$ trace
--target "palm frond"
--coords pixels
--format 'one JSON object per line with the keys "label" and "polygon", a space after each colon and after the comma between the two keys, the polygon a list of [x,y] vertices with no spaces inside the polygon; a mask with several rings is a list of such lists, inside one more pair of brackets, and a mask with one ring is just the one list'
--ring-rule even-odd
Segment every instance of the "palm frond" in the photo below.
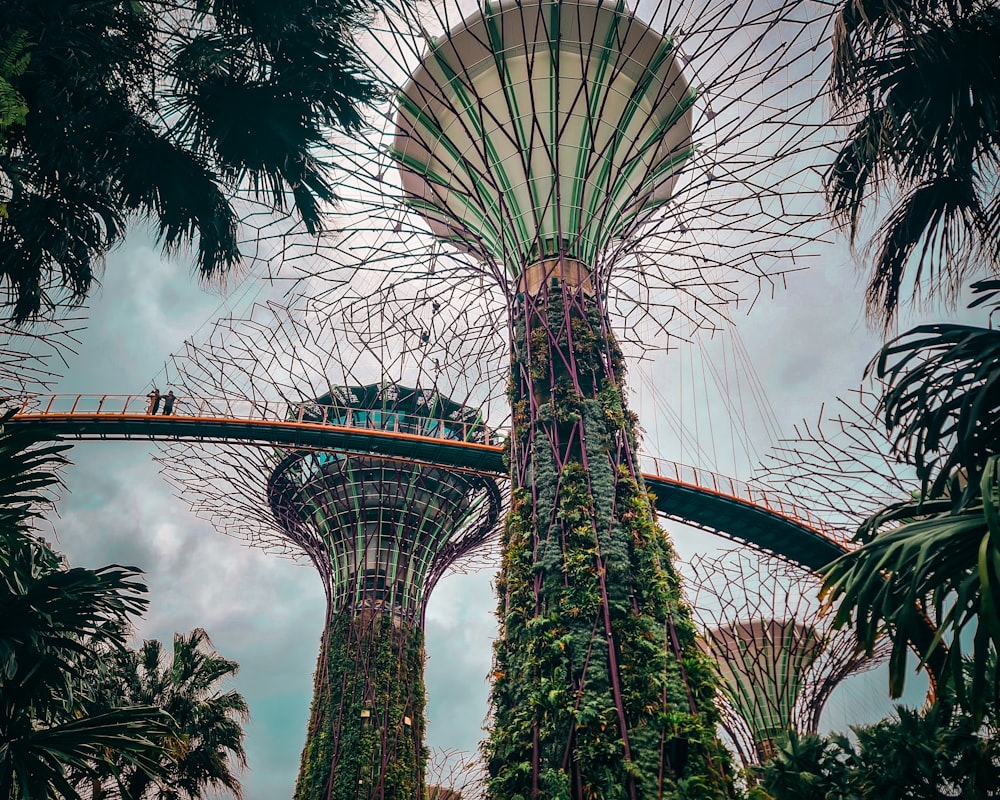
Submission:
{"label": "palm frond", "polygon": [[968,494],[978,492],[979,477],[989,458],[1000,450],[1000,331],[956,324],[936,324],[917,327],[887,344],[873,364],[874,372],[887,381],[888,387],[882,405],[886,427],[894,433],[894,451],[916,468],[927,494],[940,497],[957,473],[963,472]]}
{"label": "palm frond", "polygon": [[[122,240],[127,222],[137,219],[152,222],[167,253],[188,247],[196,250],[200,275],[221,279],[242,264],[239,221],[254,215],[297,215],[311,233],[321,233],[334,193],[317,153],[330,145],[336,130],[358,130],[365,122],[365,109],[385,94],[368,70],[353,33],[382,5],[378,0],[340,0],[320,3],[298,0],[271,4],[182,0],[173,4],[81,3],[70,0],[6,0],[0,44],[0,174],[13,190],[0,215],[0,302],[18,323],[32,318],[52,303],[49,292],[54,283],[68,288],[78,302],[86,297],[109,249]],[[27,63],[18,54],[26,47],[31,55]]]}
{"label": "palm frond", "polygon": [[996,176],[1000,163],[1000,92],[1000,53],[992,43],[1000,33],[1000,11],[994,3],[932,0],[850,0],[841,7],[835,27],[832,90],[836,104],[835,117],[850,129],[825,179],[828,203],[837,222],[850,231],[852,245],[859,233],[863,209],[894,194],[898,198],[866,251],[875,261],[869,289],[869,316],[888,327],[896,316],[907,278],[914,286],[913,299],[954,298],[971,268],[1000,269],[1000,222]]}
{"label": "palm frond", "polygon": [[[910,507],[916,519],[874,534],[857,550],[839,558],[824,568],[824,595],[830,605],[839,601],[836,623],[853,626],[865,648],[872,648],[877,638],[888,631],[894,644],[890,664],[890,690],[898,697],[906,683],[906,646],[922,639],[928,617],[937,631],[933,639],[921,648],[921,663],[926,665],[939,648],[948,650],[951,678],[963,696],[963,704],[981,715],[987,703],[995,703],[1000,697],[986,698],[983,692],[989,655],[1000,643],[1000,547],[1000,455],[988,459],[977,494],[983,500],[936,513],[916,500]],[[966,629],[975,629],[971,653],[976,670],[973,685],[976,693],[966,694],[963,669],[964,636]]]}
{"label": "palm frond", "polygon": [[957,297],[968,276],[979,267],[980,244],[987,235],[988,223],[969,176],[942,176],[925,183],[905,195],[882,223],[873,241],[878,251],[874,254],[866,300],[870,316],[890,318],[900,304],[905,272],[911,271],[915,297],[927,283],[951,302]]}

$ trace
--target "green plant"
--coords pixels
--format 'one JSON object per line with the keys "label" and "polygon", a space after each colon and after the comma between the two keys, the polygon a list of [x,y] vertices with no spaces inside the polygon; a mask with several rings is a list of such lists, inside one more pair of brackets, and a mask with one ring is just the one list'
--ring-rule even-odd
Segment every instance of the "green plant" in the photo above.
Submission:
{"label": "green plant", "polygon": [[[894,641],[890,665],[891,691],[898,697],[908,672],[905,650],[913,643],[924,663],[941,662],[947,652],[951,669],[935,664],[938,681],[952,680],[963,698],[981,715],[989,702],[1000,701],[1000,687],[986,679],[990,652],[1000,644],[1000,363],[1000,333],[991,329],[942,324],[915,328],[885,346],[873,365],[877,374],[888,381],[883,403],[884,419],[898,455],[915,466],[922,485],[917,497],[891,505],[871,517],[858,531],[861,547],[826,566],[824,590],[830,603],[838,603],[837,621],[856,628],[861,644],[870,649],[885,631]],[[972,305],[995,305],[1000,282],[987,280],[974,286],[979,298]],[[966,686],[963,656],[970,643],[973,662],[971,685]]]}
{"label": "green plant", "polygon": [[347,613],[333,614],[327,628],[315,678],[315,689],[307,739],[294,796],[296,800],[410,800],[423,792],[427,753],[419,744],[423,739],[425,694],[423,680],[423,640],[420,628],[386,613],[364,610],[356,616]]}
{"label": "green plant", "polygon": [[8,314],[21,323],[45,309],[55,288],[66,290],[76,302],[85,299],[108,251],[122,240],[131,222],[147,221],[168,255],[191,246],[198,274],[207,279],[222,278],[241,265],[241,197],[272,214],[292,212],[313,235],[323,229],[325,207],[335,200],[331,172],[317,157],[336,129],[357,130],[363,123],[363,108],[382,94],[374,79],[366,73],[353,35],[374,10],[365,0],[291,0],[268,4],[231,2],[98,0],[82,3],[71,0],[5,0],[0,26],[0,96],[6,99],[6,115],[13,124],[0,128],[0,164],[6,213],[0,217],[0,274]]}
{"label": "green plant", "polygon": [[31,531],[31,525],[41,517],[57,479],[54,470],[65,461],[65,446],[47,445],[45,431],[28,429],[12,431],[5,425],[10,415],[0,419],[0,798],[60,798],[79,799],[78,781],[100,777],[110,765],[111,754],[137,771],[160,776],[161,739],[170,732],[169,718],[158,708],[117,703],[95,711],[91,704],[95,690],[92,678],[95,652],[124,649],[128,621],[146,608],[145,587],[138,579],[136,568],[112,565],[96,569],[70,568],[57,553]]}
{"label": "green plant", "polygon": [[831,86],[838,117],[845,120],[850,128],[825,179],[829,205],[854,242],[862,229],[862,212],[882,196],[891,195],[895,203],[882,220],[869,249],[872,263],[867,302],[870,316],[889,328],[910,282],[914,297],[942,295],[951,300],[959,294],[966,277],[985,265],[995,272],[1000,266],[996,220],[998,197],[995,175],[1000,164],[1000,91],[1000,55],[992,43],[1000,30],[1000,9],[988,0],[955,3],[942,0],[842,0],[835,24]]}
{"label": "green plant", "polygon": [[111,765],[102,782],[109,795],[116,789],[132,800],[197,800],[209,795],[241,797],[240,783],[233,766],[246,767],[243,724],[250,716],[244,697],[234,690],[223,691],[219,684],[237,674],[238,664],[219,655],[204,629],[196,629],[187,634],[175,634],[171,654],[167,654],[159,640],[146,640],[138,650],[104,649],[94,660],[90,705],[96,711],[122,704],[160,708],[169,716],[169,733],[159,738],[161,771],[155,777],[110,753]]}
{"label": "green plant", "polygon": [[500,800],[538,800],[645,797],[718,798],[731,794],[728,757],[715,736],[715,676],[695,643],[695,629],[681,599],[669,541],[654,520],[651,503],[629,455],[635,451],[634,417],[626,410],[621,389],[624,369],[620,351],[603,324],[600,311],[557,282],[543,300],[527,301],[514,333],[511,396],[515,412],[510,455],[516,483],[503,535],[503,560],[497,581],[501,634],[496,644],[492,701],[495,719],[484,752],[490,772],[489,795]]}

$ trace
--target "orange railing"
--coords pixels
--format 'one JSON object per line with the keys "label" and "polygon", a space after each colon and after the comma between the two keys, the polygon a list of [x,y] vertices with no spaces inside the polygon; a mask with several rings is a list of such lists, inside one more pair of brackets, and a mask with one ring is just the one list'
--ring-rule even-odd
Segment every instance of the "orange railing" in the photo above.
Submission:
{"label": "orange railing", "polygon": [[[362,410],[314,403],[220,398],[203,398],[176,397],[170,416],[193,418],[295,423],[386,431],[488,444],[498,446],[503,442],[506,432],[477,421],[454,420],[440,417],[425,417],[388,410]],[[147,395],[68,395],[34,396],[6,400],[1,408],[8,409],[13,405],[18,406],[18,414],[25,416],[151,416],[151,402]],[[164,416],[164,403],[161,397],[156,417]]]}
{"label": "orange railing", "polygon": [[769,494],[743,481],[704,469],[650,456],[643,455],[640,460],[642,471],[666,480],[740,501],[792,520],[804,527],[810,528],[843,546],[853,548],[848,537],[816,517],[790,503],[783,502],[778,494]]}
{"label": "orange railing", "polygon": [[[221,398],[199,398],[177,397],[171,415],[184,418],[217,419],[322,425],[403,433],[499,446],[507,434],[505,428],[491,428],[480,422],[457,421],[388,412],[368,412],[336,406],[321,406],[312,402],[258,401]],[[725,497],[768,511],[816,531],[825,537],[845,547],[853,547],[846,536],[793,504],[784,502],[777,494],[769,494],[745,482],[704,469],[650,456],[642,456],[640,462],[641,470],[649,476]],[[18,416],[150,416],[150,399],[144,395],[34,395],[1,402],[0,409],[18,408]],[[162,399],[157,416],[163,416]]]}

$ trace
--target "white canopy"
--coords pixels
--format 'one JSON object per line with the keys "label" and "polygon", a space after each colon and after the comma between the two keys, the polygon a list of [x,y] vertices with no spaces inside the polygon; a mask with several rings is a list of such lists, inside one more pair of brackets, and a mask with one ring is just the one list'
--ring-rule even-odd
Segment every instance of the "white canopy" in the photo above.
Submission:
{"label": "white canopy", "polygon": [[695,96],[682,75],[672,42],[629,14],[624,4],[591,0],[504,0],[486,5],[435,41],[400,93],[394,149],[408,202],[422,213],[435,234],[462,249],[503,262],[515,276],[527,266],[558,254],[592,266],[603,246],[635,225],[645,211],[670,199],[679,166],[691,155],[691,109]]}

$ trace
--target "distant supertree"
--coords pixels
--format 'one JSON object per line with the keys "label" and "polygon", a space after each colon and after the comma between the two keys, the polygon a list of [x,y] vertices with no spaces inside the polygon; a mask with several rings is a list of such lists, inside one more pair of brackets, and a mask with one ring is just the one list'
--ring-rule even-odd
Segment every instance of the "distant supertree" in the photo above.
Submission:
{"label": "distant supertree", "polygon": [[427,800],[479,800],[483,797],[485,776],[482,762],[477,754],[448,750],[442,751],[433,751],[429,760],[427,784]]}
{"label": "distant supertree", "polygon": [[492,730],[484,750],[495,799],[674,797],[692,785],[715,797],[729,793],[724,752],[715,734],[714,680],[683,602],[668,540],[656,524],[636,463],[636,421],[625,406],[623,349],[667,348],[724,318],[728,304],[766,288],[816,250],[816,155],[823,147],[822,66],[814,56],[825,35],[827,8],[804,0],[786,0],[761,7],[722,0],[652,2],[633,15],[623,3],[582,0],[459,2],[399,4],[377,18],[362,47],[391,91],[367,138],[343,142],[329,156],[339,166],[341,236],[283,248],[283,265],[304,277],[304,289],[361,330],[373,315],[391,322],[365,334],[375,354],[385,350],[376,338],[391,329],[398,347],[430,372],[470,370],[492,399],[497,387],[507,387],[514,430],[511,439],[512,507],[505,526],[499,587],[501,636],[495,648]]}
{"label": "distant supertree", "polygon": [[[193,508],[223,530],[269,548],[308,558],[322,577],[327,599],[327,615],[317,670],[310,723],[295,794],[296,798],[421,798],[425,792],[423,616],[430,591],[447,569],[466,564],[487,546],[500,516],[502,496],[494,481],[475,474],[358,453],[213,445],[179,445],[167,448],[161,459],[167,474]],[[398,355],[393,363],[381,363],[348,324],[336,329],[329,318],[272,306],[258,306],[248,319],[219,321],[206,341],[175,360],[185,394],[179,404],[200,402],[200,414],[275,414],[307,424],[337,425],[480,442],[493,438],[478,408],[467,404],[458,384],[446,385],[440,373],[426,372]],[[391,350],[391,332],[378,339]]]}
{"label": "distant supertree", "polygon": [[858,653],[857,638],[851,630],[832,630],[832,617],[821,614],[818,577],[779,559],[733,550],[720,555],[694,557],[685,573],[692,610],[702,631],[703,646],[718,664],[723,684],[719,701],[725,728],[744,765],[759,764],[773,756],[776,742],[790,730],[800,734],[817,732],[823,707],[833,690],[849,676],[872,668],[888,655],[888,649],[880,647],[870,656]]}

